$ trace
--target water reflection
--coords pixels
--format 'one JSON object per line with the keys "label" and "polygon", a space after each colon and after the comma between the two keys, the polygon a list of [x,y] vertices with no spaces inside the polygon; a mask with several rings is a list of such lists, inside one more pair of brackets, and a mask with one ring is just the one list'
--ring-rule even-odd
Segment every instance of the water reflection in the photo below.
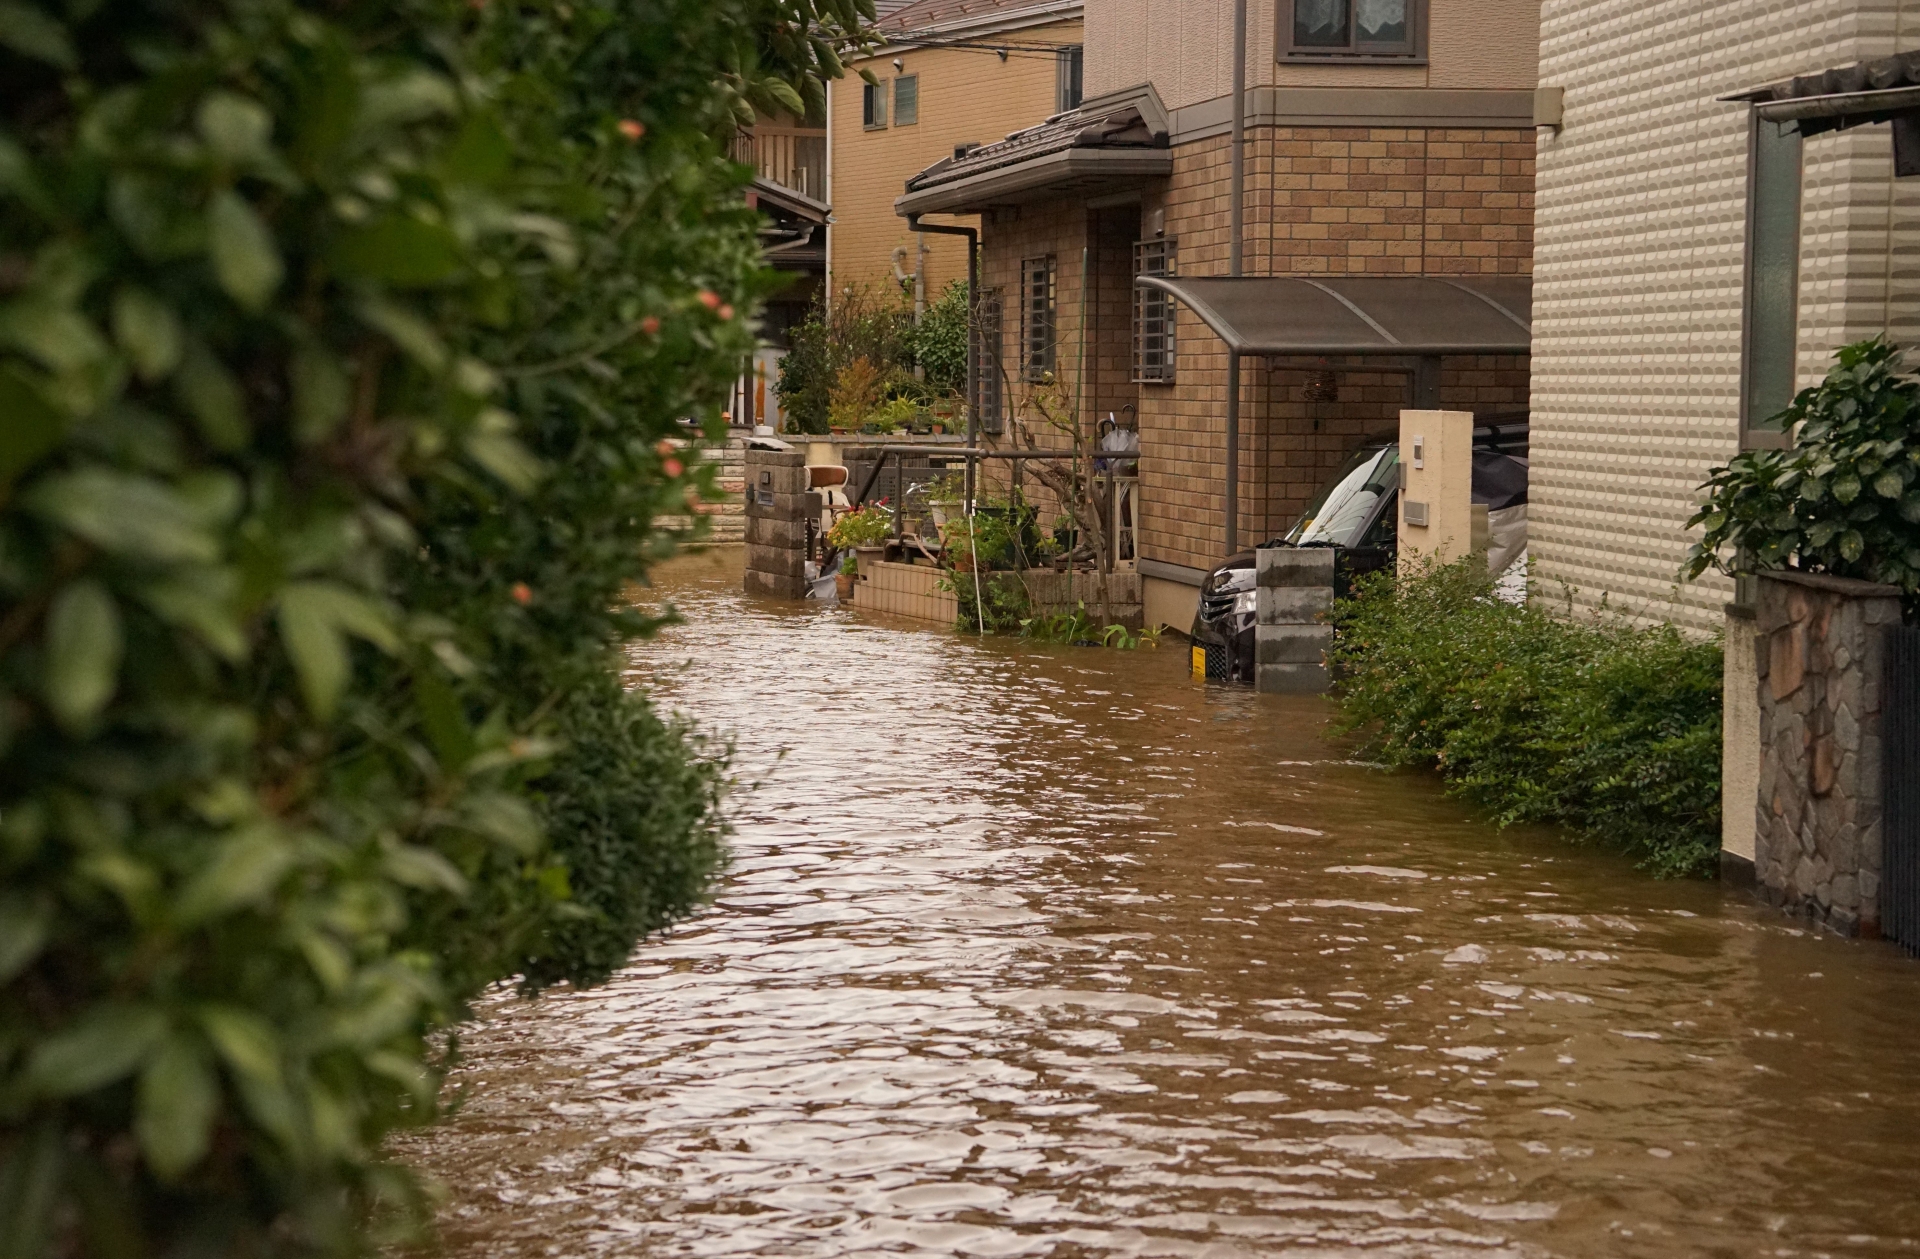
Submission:
{"label": "water reflection", "polygon": [[1323,705],[1194,685],[1178,652],[1128,654],[965,639],[860,617],[744,600],[723,560],[684,566],[665,582],[688,622],[633,653],[633,671],[664,699],[739,737],[736,861],[710,912],[644,948],[616,982],[593,992],[491,1001],[466,1037],[465,1112],[405,1149],[451,1185],[443,1232],[454,1256],[611,1255],[1700,1255],[1913,1253],[1920,1233],[1920,968],[1886,948],[1806,934],[1712,885],[1648,882],[1611,857],[1476,824],[1425,780],[1346,763],[1322,737]]}

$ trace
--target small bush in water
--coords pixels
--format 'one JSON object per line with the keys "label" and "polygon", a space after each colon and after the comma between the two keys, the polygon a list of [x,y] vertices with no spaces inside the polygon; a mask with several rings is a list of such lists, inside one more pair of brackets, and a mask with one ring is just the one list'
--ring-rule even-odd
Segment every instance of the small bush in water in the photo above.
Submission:
{"label": "small bush in water", "polygon": [[1497,823],[1553,822],[1620,847],[1662,876],[1703,873],[1719,847],[1722,653],[1719,643],[1688,640],[1671,627],[1640,628],[1615,619],[1562,620],[1535,606],[1517,607],[1493,599],[1485,572],[1465,561],[1397,577],[1391,571],[1367,576],[1334,609],[1337,637],[1329,659],[1341,681],[1342,731],[1365,732],[1369,754],[1392,765],[1437,765],[1454,791],[1491,810]]}

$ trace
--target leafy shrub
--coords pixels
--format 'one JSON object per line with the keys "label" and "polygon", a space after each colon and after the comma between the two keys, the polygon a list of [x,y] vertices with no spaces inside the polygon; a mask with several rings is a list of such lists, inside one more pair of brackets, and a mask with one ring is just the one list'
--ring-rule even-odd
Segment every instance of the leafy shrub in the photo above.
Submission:
{"label": "leafy shrub", "polygon": [[638,933],[685,910],[717,856],[714,761],[613,683],[616,639],[651,627],[618,599],[663,547],[650,523],[711,483],[660,448],[680,415],[712,415],[751,339],[743,318],[761,287],[754,222],[717,137],[753,109],[813,97],[855,9],[769,0],[652,0],[639,15],[612,0],[475,5],[237,0],[215,8],[107,0],[5,5],[0,32],[0,1253],[340,1255],[366,1249],[373,1224],[420,1209],[412,1181],[378,1153],[389,1129],[433,1115],[438,1082],[428,1040],[481,986],[518,973],[530,985],[601,978]]}
{"label": "leafy shrub", "polygon": [[[906,389],[924,401],[925,389],[912,380],[912,312],[898,293],[890,295],[864,285],[843,285],[828,305],[823,294],[805,320],[790,329],[789,344],[774,391],[794,427],[800,432],[825,433],[833,426],[857,430],[880,405]],[[849,369],[855,370],[855,380],[844,379]]]}
{"label": "leafy shrub", "polygon": [[1706,526],[1702,540],[1692,548],[1684,572],[1694,579],[1709,569],[1775,569],[1791,563],[1802,569],[1890,584],[1905,592],[1909,620],[1920,610],[1920,383],[1904,374],[1901,351],[1877,338],[1841,348],[1820,385],[1802,391],[1777,420],[1796,435],[1791,450],[1747,450],[1710,474],[1708,502],[1688,526]]}
{"label": "leafy shrub", "polygon": [[826,533],[825,538],[828,544],[836,549],[878,546],[891,537],[893,532],[892,515],[883,499],[841,514]]}
{"label": "leafy shrub", "polygon": [[926,388],[937,397],[962,394],[966,386],[969,317],[967,287],[964,281],[955,280],[949,283],[934,302],[930,303],[911,330],[911,351],[915,361],[923,370]]}
{"label": "leafy shrub", "polygon": [[1646,629],[1610,620],[1562,621],[1536,605],[1518,607],[1493,599],[1483,568],[1464,561],[1398,578],[1390,571],[1364,576],[1335,608],[1336,640],[1329,659],[1340,680],[1341,731],[1363,731],[1368,754],[1393,765],[1436,764],[1453,789],[1489,810],[1501,825],[1524,821],[1556,823],[1621,848],[1661,876],[1704,872],[1719,847],[1722,655],[1718,643],[1690,641],[1669,626]]}

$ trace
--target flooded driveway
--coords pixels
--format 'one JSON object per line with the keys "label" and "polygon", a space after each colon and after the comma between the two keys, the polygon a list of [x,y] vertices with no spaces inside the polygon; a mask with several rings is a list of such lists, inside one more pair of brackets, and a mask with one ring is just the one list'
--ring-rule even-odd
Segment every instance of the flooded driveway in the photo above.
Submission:
{"label": "flooded driveway", "polygon": [[1421,777],[1350,764],[1323,736],[1324,703],[1193,684],[1180,649],[1127,653],[966,639],[844,612],[747,601],[725,560],[684,562],[661,582],[687,622],[632,652],[632,673],[663,701],[739,738],[735,860],[709,911],[640,950],[631,968],[601,990],[489,1001],[464,1037],[464,1113],[405,1148],[452,1189],[442,1226],[452,1256],[1194,1255],[1623,1256],[1910,1254],[1920,1249],[1920,966],[1888,947],[1813,935],[1713,884],[1651,882],[1617,859],[1537,832],[1493,832]]}

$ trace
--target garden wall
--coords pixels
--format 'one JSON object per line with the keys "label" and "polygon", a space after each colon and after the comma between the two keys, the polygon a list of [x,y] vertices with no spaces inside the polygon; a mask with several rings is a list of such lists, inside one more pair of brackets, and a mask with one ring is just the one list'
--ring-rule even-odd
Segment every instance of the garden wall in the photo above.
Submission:
{"label": "garden wall", "polygon": [[1879,936],[1883,840],[1884,783],[1882,702],[1889,630],[1901,622],[1898,588],[1841,578],[1779,570],[1761,575],[1756,606],[1755,671],[1757,675],[1760,761],[1754,840],[1756,879],[1769,900],[1847,935]]}

